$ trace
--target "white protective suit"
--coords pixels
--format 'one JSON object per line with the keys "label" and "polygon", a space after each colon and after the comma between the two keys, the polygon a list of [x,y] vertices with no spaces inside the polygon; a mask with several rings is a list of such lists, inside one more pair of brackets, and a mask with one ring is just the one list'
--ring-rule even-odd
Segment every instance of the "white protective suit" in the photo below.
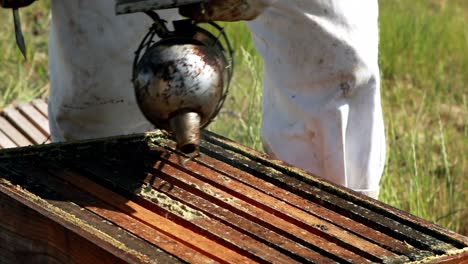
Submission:
{"label": "white protective suit", "polygon": [[[385,158],[385,140],[379,87],[378,48],[378,0],[277,0],[256,19],[248,23],[252,31],[257,49],[264,58],[264,75],[262,136],[266,150],[275,157],[309,171],[314,174],[376,198]],[[92,138],[147,131],[153,128],[145,119],[137,107],[131,82],[131,71],[133,56],[139,42],[152,22],[142,14],[114,16],[114,0],[52,0],[52,21],[49,52],[51,88],[49,103],[49,116],[53,141]],[[161,16],[171,21],[178,16],[176,11],[164,11]]]}

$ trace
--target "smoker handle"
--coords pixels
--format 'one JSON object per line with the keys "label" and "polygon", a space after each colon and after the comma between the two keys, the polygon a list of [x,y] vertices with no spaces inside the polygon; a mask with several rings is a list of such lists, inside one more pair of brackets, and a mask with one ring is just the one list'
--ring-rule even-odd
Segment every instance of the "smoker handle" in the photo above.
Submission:
{"label": "smoker handle", "polygon": [[116,0],[115,10],[116,14],[124,14],[154,10],[164,9],[175,8],[186,5],[206,2],[209,0]]}

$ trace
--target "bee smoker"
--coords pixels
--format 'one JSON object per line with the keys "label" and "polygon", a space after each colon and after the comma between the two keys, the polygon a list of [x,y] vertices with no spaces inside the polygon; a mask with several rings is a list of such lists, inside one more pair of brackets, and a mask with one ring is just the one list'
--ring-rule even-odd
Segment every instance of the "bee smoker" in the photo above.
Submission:
{"label": "bee smoker", "polygon": [[[135,54],[132,79],[139,108],[147,119],[159,129],[163,129],[174,135],[179,150],[187,154],[195,152],[199,149],[200,139],[200,130],[208,125],[219,112],[226,98],[233,73],[233,52],[229,40],[221,27],[214,23],[205,23],[207,29],[194,21],[189,19],[179,20],[173,22],[174,31],[170,31],[163,20],[152,9],[159,9],[178,6],[199,1],[188,0],[182,1],[139,1],[117,0],[116,13],[143,12],[150,16],[154,22],[149,31],[141,42]],[[166,2],[171,5],[161,5]]]}

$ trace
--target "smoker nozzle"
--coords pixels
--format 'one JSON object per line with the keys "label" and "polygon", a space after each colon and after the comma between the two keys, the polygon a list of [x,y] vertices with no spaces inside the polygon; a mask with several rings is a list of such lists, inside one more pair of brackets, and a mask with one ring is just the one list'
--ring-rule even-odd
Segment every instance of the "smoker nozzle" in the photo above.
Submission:
{"label": "smoker nozzle", "polygon": [[200,132],[201,118],[199,114],[195,112],[183,112],[176,115],[169,120],[170,127],[175,136],[177,144],[177,148],[181,151],[186,154],[190,154],[195,152],[199,150],[200,140]]}

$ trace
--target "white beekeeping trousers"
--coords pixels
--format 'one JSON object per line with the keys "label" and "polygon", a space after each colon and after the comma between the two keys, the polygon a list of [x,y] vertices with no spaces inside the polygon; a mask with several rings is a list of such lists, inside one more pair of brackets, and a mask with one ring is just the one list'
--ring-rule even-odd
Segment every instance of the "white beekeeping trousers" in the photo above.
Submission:
{"label": "white beekeeping trousers", "polygon": [[276,157],[324,178],[374,197],[378,196],[379,184],[385,160],[385,139],[380,97],[378,58],[378,0],[276,0],[268,10],[249,25],[252,30],[256,46],[264,59],[264,76],[262,133],[265,149]]}
{"label": "white beekeeping trousers", "polygon": [[[316,175],[371,196],[377,197],[385,156],[385,141],[379,89],[378,46],[378,0],[277,0],[259,17],[248,24],[253,33],[256,46],[264,60],[264,76],[262,133],[265,149],[275,157],[307,170]],[[52,0],[53,16],[49,49],[51,89],[49,104],[49,115],[53,140],[57,141],[100,137],[146,131],[153,128],[139,112],[130,80],[133,54],[152,21],[140,14],[114,16],[114,1],[70,0]],[[166,11],[161,15],[169,19],[177,17],[177,12]]]}

